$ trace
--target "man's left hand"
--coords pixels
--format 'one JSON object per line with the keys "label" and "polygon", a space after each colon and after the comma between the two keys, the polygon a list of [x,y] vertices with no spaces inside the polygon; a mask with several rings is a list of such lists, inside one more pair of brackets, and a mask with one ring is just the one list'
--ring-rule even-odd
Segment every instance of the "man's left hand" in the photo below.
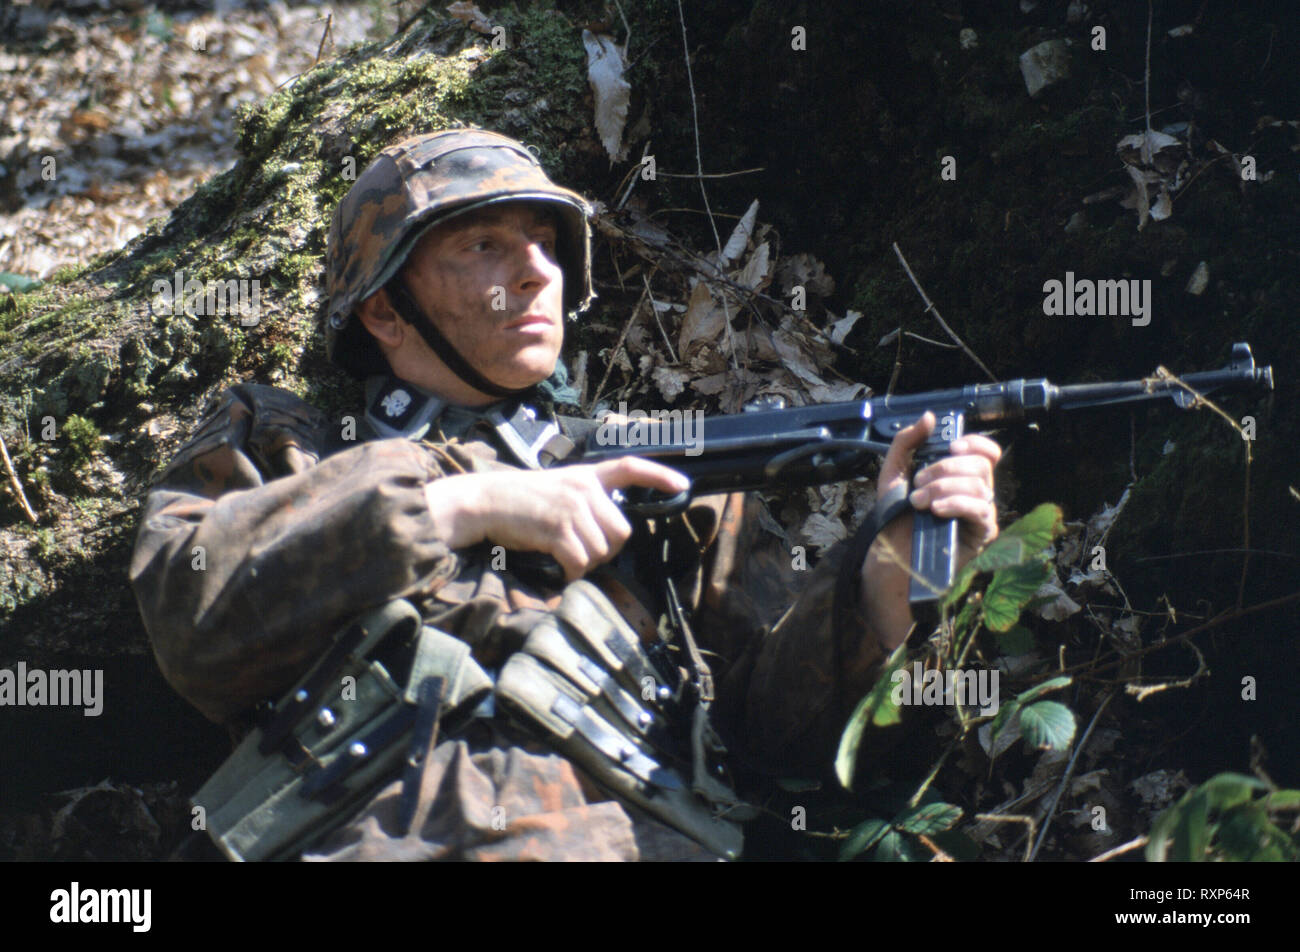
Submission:
{"label": "man's left hand", "polygon": [[[950,455],[924,468],[913,478],[910,500],[915,510],[930,510],[936,517],[959,519],[958,568],[966,564],[978,551],[998,536],[997,511],[994,501],[993,470],[1001,455],[1001,449],[995,441],[975,433],[960,437],[952,443]],[[906,638],[912,623],[909,595],[913,518],[910,512],[894,520],[879,533],[862,566],[863,605],[868,624],[881,649],[889,652]],[[877,488],[878,497],[906,480],[915,451],[923,445],[936,426],[934,414],[927,412],[919,421],[897,433],[882,466]]]}

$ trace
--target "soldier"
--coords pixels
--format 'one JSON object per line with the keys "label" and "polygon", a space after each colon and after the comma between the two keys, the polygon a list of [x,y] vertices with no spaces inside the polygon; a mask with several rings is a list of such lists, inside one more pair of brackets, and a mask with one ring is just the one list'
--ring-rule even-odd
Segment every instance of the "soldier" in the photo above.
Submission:
{"label": "soldier", "polygon": [[[911,630],[906,573],[881,542],[907,561],[911,544],[910,514],[832,551],[779,606],[753,552],[754,536],[741,494],[694,499],[689,510],[654,527],[672,554],[649,574],[622,555],[633,529],[612,497],[632,486],[673,494],[689,485],[680,473],[642,458],[546,468],[592,434],[596,423],[555,415],[564,313],[584,310],[592,297],[588,208],[582,197],[551,182],[527,149],[494,132],[461,130],[414,137],[384,150],[356,181],[332,220],[327,253],[327,351],[334,362],[366,383],[366,410],[354,434],[284,390],[244,383],[223,392],[148,497],[131,566],[132,582],[159,665],[168,681],[206,716],[245,738],[231,762],[195,800],[213,799],[210,833],[228,856],[334,858],[619,859],[739,854],[742,807],[726,781],[726,763],[777,775],[826,771],[849,704],[869,688],[883,659]],[[914,478],[911,505],[961,520],[962,563],[997,535],[992,473],[1001,451],[992,440],[972,434]],[[880,498],[905,494],[910,457],[935,425],[930,414],[896,436],[878,479]],[[831,617],[836,578],[853,581],[849,615]],[[539,571],[538,553],[558,562],[564,579]]]}

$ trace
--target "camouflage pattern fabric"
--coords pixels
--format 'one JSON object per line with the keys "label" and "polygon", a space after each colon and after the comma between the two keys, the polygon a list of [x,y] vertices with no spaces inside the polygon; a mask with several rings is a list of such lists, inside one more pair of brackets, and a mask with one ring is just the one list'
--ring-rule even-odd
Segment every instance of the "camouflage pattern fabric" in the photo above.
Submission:
{"label": "camouflage pattern fabric", "polygon": [[[453,553],[440,539],[425,499],[424,483],[445,475],[506,467],[490,443],[476,438],[434,443],[395,438],[340,444],[336,425],[296,396],[274,388],[248,384],[232,387],[219,397],[147,497],[130,568],[131,580],[158,664],[170,684],[206,716],[239,732],[248,728],[252,706],[280,694],[318,658],[331,634],[355,615],[399,597],[411,599],[428,623],[467,642],[484,668],[499,668],[542,614],[558,605],[560,592],[537,589],[506,571],[494,570],[487,545]],[[702,648],[712,651],[719,688],[713,716],[736,764],[774,777],[826,773],[844,719],[832,707],[836,655],[830,608],[839,559],[833,549],[812,572],[795,572],[778,540],[761,530],[742,495],[700,498],[672,528],[701,554],[698,565],[677,587],[694,609],[693,627]],[[633,858],[666,833],[669,854],[700,855],[692,842],[599,796],[565,760],[506,741],[473,748],[449,738],[434,749],[420,807],[427,817],[414,841],[390,829],[393,787],[383,790],[325,850],[342,858],[398,858]],[[866,648],[845,685],[851,693],[869,688],[872,658]],[[635,629],[651,624],[629,604],[625,613]],[[493,806],[505,808],[506,830],[491,826]]]}
{"label": "camouflage pattern fabric", "polygon": [[361,861],[631,861],[642,860],[709,861],[716,858],[685,836],[606,797],[592,787],[568,761],[533,744],[520,743],[495,731],[473,745],[461,738],[440,743],[426,762],[421,785],[420,806],[409,832],[399,828],[401,781],[395,781],[377,794],[361,814],[302,857],[308,861],[356,862]]}

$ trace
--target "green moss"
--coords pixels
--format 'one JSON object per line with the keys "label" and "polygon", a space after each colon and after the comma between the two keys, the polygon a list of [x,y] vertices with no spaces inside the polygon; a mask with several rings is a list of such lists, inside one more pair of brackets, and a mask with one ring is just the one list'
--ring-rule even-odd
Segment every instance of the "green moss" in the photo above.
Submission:
{"label": "green moss", "polygon": [[40,579],[22,572],[16,572],[11,576],[6,575],[0,582],[0,619],[44,593],[44,585]]}
{"label": "green moss", "polygon": [[76,414],[71,414],[63,425],[61,434],[71,452],[74,464],[88,460],[98,448],[101,440],[100,431],[92,421]]}

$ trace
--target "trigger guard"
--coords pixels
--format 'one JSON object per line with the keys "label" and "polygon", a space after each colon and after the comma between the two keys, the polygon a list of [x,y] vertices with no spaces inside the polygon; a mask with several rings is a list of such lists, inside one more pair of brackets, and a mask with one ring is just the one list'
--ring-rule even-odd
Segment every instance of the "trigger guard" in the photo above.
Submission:
{"label": "trigger guard", "polygon": [[632,487],[622,491],[621,509],[626,515],[642,518],[655,518],[674,515],[685,511],[689,504],[691,496],[689,488],[671,496],[654,490]]}

